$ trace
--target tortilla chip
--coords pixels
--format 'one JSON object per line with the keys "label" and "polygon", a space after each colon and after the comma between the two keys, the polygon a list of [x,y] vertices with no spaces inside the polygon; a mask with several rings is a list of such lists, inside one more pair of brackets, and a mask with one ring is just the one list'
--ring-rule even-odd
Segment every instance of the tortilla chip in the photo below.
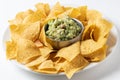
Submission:
{"label": "tortilla chip", "polygon": [[92,36],[94,40],[94,41],[98,41],[98,40],[100,37],[100,28],[97,26],[95,26],[93,33],[92,31]]}
{"label": "tortilla chip", "polygon": [[82,36],[82,40],[93,39],[91,37],[93,33],[94,29],[96,26],[97,25],[92,24],[94,25],[88,25],[86,26],[84,31],[83,32]]}
{"label": "tortilla chip", "polygon": [[51,52],[53,52],[53,50],[47,47],[43,47],[38,49],[40,50],[42,56],[46,57],[46,56],[50,55]]}
{"label": "tortilla chip", "polygon": [[51,52],[53,53],[50,53],[49,59],[53,61],[54,63],[60,59],[61,58],[56,57],[58,58],[55,57],[57,53],[55,52]]}
{"label": "tortilla chip", "polygon": [[60,18],[62,18],[66,16],[70,16],[72,18],[79,18],[77,17],[81,15],[81,14],[78,9],[74,8],[72,8],[59,15],[57,16]]}
{"label": "tortilla chip", "polygon": [[12,25],[17,25],[22,24],[24,19],[29,15],[34,13],[34,11],[30,10],[28,10],[24,12],[20,12],[16,15],[15,19],[11,20],[9,20],[9,23]]}
{"label": "tortilla chip", "polygon": [[[92,59],[96,58],[100,53],[104,55],[105,53],[103,53],[104,51],[102,51],[102,53],[101,53],[101,51],[102,50],[104,45],[106,45],[106,41],[108,40],[106,38],[101,39],[101,41],[98,42],[95,42],[93,39],[86,40],[81,42],[81,47],[80,48],[81,48],[81,53],[83,56],[90,60],[90,61],[93,61]],[[105,48],[105,47],[104,47]],[[105,49],[104,49],[105,50]],[[91,56],[92,56],[92,57]]]}
{"label": "tortilla chip", "polygon": [[102,18],[102,14],[98,11],[94,10],[87,10],[87,20],[91,22],[93,22],[98,19],[101,19]]}
{"label": "tortilla chip", "polygon": [[61,6],[59,2],[57,2],[53,7],[50,12],[47,18],[48,19],[55,17],[56,17],[60,14],[64,12],[64,8]]}
{"label": "tortilla chip", "polygon": [[91,54],[90,58],[87,59],[90,61],[97,62],[102,60],[106,58],[107,52],[106,54],[107,50],[107,45],[105,45],[98,50],[93,53],[94,54],[96,55],[92,56]]}
{"label": "tortilla chip", "polygon": [[40,64],[46,60],[47,60],[48,57],[39,56],[38,58],[27,64],[25,65],[28,67],[32,67],[40,65]]}
{"label": "tortilla chip", "polygon": [[15,59],[17,55],[16,50],[16,43],[12,41],[7,41],[6,44],[6,55],[7,59]]}
{"label": "tortilla chip", "polygon": [[43,27],[40,34],[39,38],[42,43],[47,47],[51,49],[53,49],[51,45],[47,42],[45,34],[44,27]]}
{"label": "tortilla chip", "polygon": [[102,38],[106,38],[104,37],[108,36],[109,33],[112,27],[112,24],[106,20],[100,19],[98,20],[96,20],[96,24],[90,24],[86,26],[82,36],[82,40],[93,39],[96,41],[97,41]]}
{"label": "tortilla chip", "polygon": [[35,57],[40,56],[40,51],[39,50],[32,41],[25,39],[19,38],[19,41],[17,43],[17,61],[24,64],[28,63],[30,59],[34,58]]}
{"label": "tortilla chip", "polygon": [[39,21],[42,23],[45,19],[46,17],[46,15],[44,14],[45,13],[40,10],[35,11],[33,14],[28,15],[23,21],[23,24],[29,24]]}
{"label": "tortilla chip", "polygon": [[54,64],[51,60],[47,60],[43,62],[38,68],[39,69],[48,69],[53,68],[54,70],[54,65],[52,64]]}
{"label": "tortilla chip", "polygon": [[[17,40],[18,41],[20,36],[20,32],[22,29],[21,30],[15,25],[10,25],[10,31],[11,35],[9,36],[11,36],[11,40],[17,44]],[[19,30],[19,31],[18,32],[18,30]]]}
{"label": "tortilla chip", "polygon": [[72,9],[74,7],[65,7],[63,6],[65,11]]}
{"label": "tortilla chip", "polygon": [[[59,58],[57,57],[57,59],[55,58],[56,60],[53,61],[55,63],[55,67],[59,74],[59,72],[64,72],[64,71],[62,67],[63,65],[66,60],[64,58],[61,57]],[[55,62],[54,61],[55,61]]]}
{"label": "tortilla chip", "polygon": [[81,21],[86,21],[87,19],[87,6],[81,6],[76,9],[78,9],[80,14],[82,14],[77,18]]}
{"label": "tortilla chip", "polygon": [[104,19],[101,19],[97,20],[96,24],[99,28],[100,29],[100,33],[99,40],[101,36],[102,39],[103,38],[108,35],[112,27],[112,23]]}
{"label": "tortilla chip", "polygon": [[68,61],[72,61],[79,53],[80,55],[80,42],[79,41],[67,47],[65,47],[59,50],[57,53],[56,57],[60,57],[64,58]]}
{"label": "tortilla chip", "polygon": [[73,75],[73,74],[87,66],[89,64],[87,60],[85,59],[80,55],[80,54],[76,56],[71,62],[67,61],[65,61],[63,65],[63,69],[65,72],[66,76],[70,79]]}
{"label": "tortilla chip", "polygon": [[24,24],[21,24],[17,25],[10,25],[10,30],[11,34],[14,33],[12,34],[16,34],[20,35],[24,30],[24,28],[25,30],[27,26],[23,25]]}
{"label": "tortilla chip", "polygon": [[45,12],[43,13],[47,16],[49,14],[50,10],[50,8],[48,4],[40,3],[38,3],[34,6],[38,9],[36,10],[42,10],[40,11]]}
{"label": "tortilla chip", "polygon": [[26,39],[28,39],[34,41],[37,39],[38,39],[40,31],[40,22],[34,22],[36,23],[31,23],[33,24],[26,26],[28,25],[22,25],[22,24],[15,26],[17,25],[10,25],[11,37],[14,38],[15,38],[15,34],[20,36]]}
{"label": "tortilla chip", "polygon": [[38,68],[39,69],[35,71],[46,73],[52,74],[56,74],[57,73],[57,69],[56,71],[54,64],[51,60],[47,60],[43,62]]}
{"label": "tortilla chip", "polygon": [[45,46],[38,40],[37,40],[33,43],[35,43],[36,47],[40,48]]}
{"label": "tortilla chip", "polygon": [[26,39],[28,39],[34,41],[38,39],[40,32],[40,22],[38,22],[40,21],[36,22],[32,24],[21,33],[21,36]]}

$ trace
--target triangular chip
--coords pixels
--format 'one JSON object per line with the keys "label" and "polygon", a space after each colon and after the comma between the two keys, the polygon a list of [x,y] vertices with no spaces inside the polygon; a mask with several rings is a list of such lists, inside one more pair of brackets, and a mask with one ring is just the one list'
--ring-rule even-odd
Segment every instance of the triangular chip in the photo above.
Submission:
{"label": "triangular chip", "polygon": [[47,60],[43,62],[38,68],[39,69],[35,71],[40,72],[52,74],[56,74],[57,72],[56,68],[55,68],[54,64],[51,60]]}
{"label": "triangular chip", "polygon": [[38,3],[34,6],[39,10],[40,10],[47,16],[49,14],[50,10],[50,8],[48,4],[40,3]]}
{"label": "triangular chip", "polygon": [[38,39],[40,32],[40,22],[39,21],[32,24],[24,30],[21,34],[21,35],[23,38],[28,39],[34,41]]}
{"label": "triangular chip", "polygon": [[19,38],[18,42],[17,43],[17,61],[24,64],[29,62],[30,60],[31,59],[35,57],[40,56],[40,51],[39,50],[32,41],[25,39]]}
{"label": "triangular chip", "polygon": [[80,55],[80,42],[77,42],[67,47],[60,49],[57,53],[56,57],[60,57],[64,58],[68,61],[72,61],[79,53]]}
{"label": "triangular chip", "polygon": [[89,59],[88,57],[88,61],[94,61],[95,62],[100,61],[104,59],[105,59],[105,58],[107,54],[106,51],[107,53],[107,46],[105,45],[93,53],[94,54],[96,55],[91,55]]}
{"label": "triangular chip", "polygon": [[15,59],[17,55],[16,50],[16,43],[12,41],[7,41],[6,44],[6,55],[7,59]]}
{"label": "triangular chip", "polygon": [[53,52],[53,50],[47,47],[43,47],[38,49],[40,50],[42,56],[46,57],[46,56],[50,55],[51,52]]}
{"label": "triangular chip", "polygon": [[24,19],[29,15],[33,14],[35,12],[31,10],[28,10],[24,12],[20,12],[16,15],[15,19],[11,20],[9,20],[9,23],[12,25],[17,25],[22,24]]}
{"label": "triangular chip", "polygon": [[35,11],[33,14],[28,15],[23,21],[23,24],[29,24],[39,21],[42,23],[45,19],[46,17],[46,15],[44,14],[45,13],[40,10]]}
{"label": "triangular chip", "polygon": [[51,49],[53,49],[51,45],[47,42],[45,32],[44,27],[43,27],[40,34],[39,38],[42,43],[46,46]]}
{"label": "triangular chip", "polygon": [[96,24],[99,29],[100,29],[99,34],[99,39],[106,37],[109,33],[112,27],[112,23],[110,22],[105,19],[100,19],[96,21]]}
{"label": "triangular chip", "polygon": [[81,21],[86,21],[87,19],[87,6],[81,6],[76,9],[78,9],[80,14],[82,14],[77,18]]}
{"label": "triangular chip", "polygon": [[60,14],[64,12],[64,8],[61,6],[59,2],[57,2],[53,7],[50,12],[47,19],[49,19],[55,17],[56,17]]}
{"label": "triangular chip", "polygon": [[37,47],[40,48],[45,46],[39,41],[41,40],[37,40],[34,42]]}
{"label": "triangular chip", "polygon": [[[97,61],[102,59],[104,58],[98,58],[100,59],[97,58],[99,54],[103,56],[104,55],[107,53],[103,51],[106,50],[106,47],[103,47],[107,45],[106,44],[107,39],[106,38],[102,38],[104,39],[101,39],[101,41],[97,42],[92,39],[86,40],[81,42],[81,48],[80,46],[81,50],[81,54],[85,57],[90,61],[95,61],[96,60]],[[98,59],[95,59],[96,58]]]}
{"label": "triangular chip", "polygon": [[102,18],[102,14],[98,11],[94,10],[87,10],[87,20],[90,20],[88,21],[93,22],[98,19]]}
{"label": "triangular chip", "polygon": [[89,64],[87,60],[85,59],[80,55],[80,54],[76,56],[71,62],[67,61],[66,60],[63,64],[63,69],[65,72],[66,76],[70,79],[73,75],[73,74],[87,66]]}
{"label": "triangular chip", "polygon": [[81,14],[78,9],[74,8],[72,8],[59,15],[57,16],[60,18],[62,18],[66,16],[70,16],[72,18],[78,18]]}
{"label": "triangular chip", "polygon": [[[92,33],[93,35],[93,31],[96,26],[97,25],[92,24],[94,25],[88,25],[86,26],[82,36],[82,40],[92,39],[91,38]],[[91,31],[92,31],[92,32],[91,33]]]}
{"label": "triangular chip", "polygon": [[21,24],[16,26],[17,25],[10,25],[11,37],[14,38],[15,38],[15,34],[20,36],[26,39],[28,39],[34,41],[37,39],[38,39],[40,32],[40,22],[39,21],[34,23],[33,23],[29,25],[25,25]]}
{"label": "triangular chip", "polygon": [[45,57],[41,56],[31,62],[25,65],[28,67],[31,67],[39,65],[47,59],[49,57]]}

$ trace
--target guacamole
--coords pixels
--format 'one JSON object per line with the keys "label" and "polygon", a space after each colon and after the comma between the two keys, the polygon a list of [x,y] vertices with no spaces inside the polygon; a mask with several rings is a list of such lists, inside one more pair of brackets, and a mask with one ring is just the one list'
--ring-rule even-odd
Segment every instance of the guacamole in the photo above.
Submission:
{"label": "guacamole", "polygon": [[59,18],[48,21],[47,25],[48,27],[48,28],[45,33],[47,36],[48,37],[54,40],[59,41],[64,41],[72,39],[79,35],[81,31],[81,27],[71,18],[70,17],[67,17],[63,18]]}

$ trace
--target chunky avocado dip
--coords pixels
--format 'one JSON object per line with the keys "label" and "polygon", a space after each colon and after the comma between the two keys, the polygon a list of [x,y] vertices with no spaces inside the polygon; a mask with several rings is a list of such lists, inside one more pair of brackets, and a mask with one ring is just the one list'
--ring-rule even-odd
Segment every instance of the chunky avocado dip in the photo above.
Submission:
{"label": "chunky avocado dip", "polygon": [[66,17],[64,18],[59,18],[48,21],[47,25],[48,27],[48,28],[45,33],[46,33],[47,37],[48,37],[54,40],[59,41],[64,41],[72,39],[79,35],[81,31],[81,27],[71,18],[70,17]]}

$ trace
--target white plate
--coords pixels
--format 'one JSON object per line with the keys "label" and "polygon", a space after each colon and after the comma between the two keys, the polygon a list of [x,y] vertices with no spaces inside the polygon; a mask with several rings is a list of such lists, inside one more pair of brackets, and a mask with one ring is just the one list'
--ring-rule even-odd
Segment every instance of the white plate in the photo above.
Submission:
{"label": "white plate", "polygon": [[[108,54],[106,58],[108,58],[111,53],[114,54],[113,50],[114,52],[114,48],[115,50],[118,44],[119,36],[117,29],[117,28],[114,24],[113,27],[110,33],[107,43],[109,47],[108,52],[107,50],[107,54]],[[11,62],[22,69],[26,70],[30,72],[38,74],[47,75],[51,76],[51,75],[55,76],[60,75],[66,75],[64,73],[54,74],[47,74],[35,72],[31,70],[25,66],[17,62],[18,61],[11,60]],[[10,35],[9,26],[4,33],[3,40],[3,46],[4,50],[6,50],[5,47],[5,42],[9,40],[10,40]],[[102,60],[104,61],[91,63],[86,67],[81,71],[87,70],[93,68],[101,63],[102,63],[107,59]],[[77,73],[80,72],[79,70]],[[108,19],[107,17],[106,19]]]}

